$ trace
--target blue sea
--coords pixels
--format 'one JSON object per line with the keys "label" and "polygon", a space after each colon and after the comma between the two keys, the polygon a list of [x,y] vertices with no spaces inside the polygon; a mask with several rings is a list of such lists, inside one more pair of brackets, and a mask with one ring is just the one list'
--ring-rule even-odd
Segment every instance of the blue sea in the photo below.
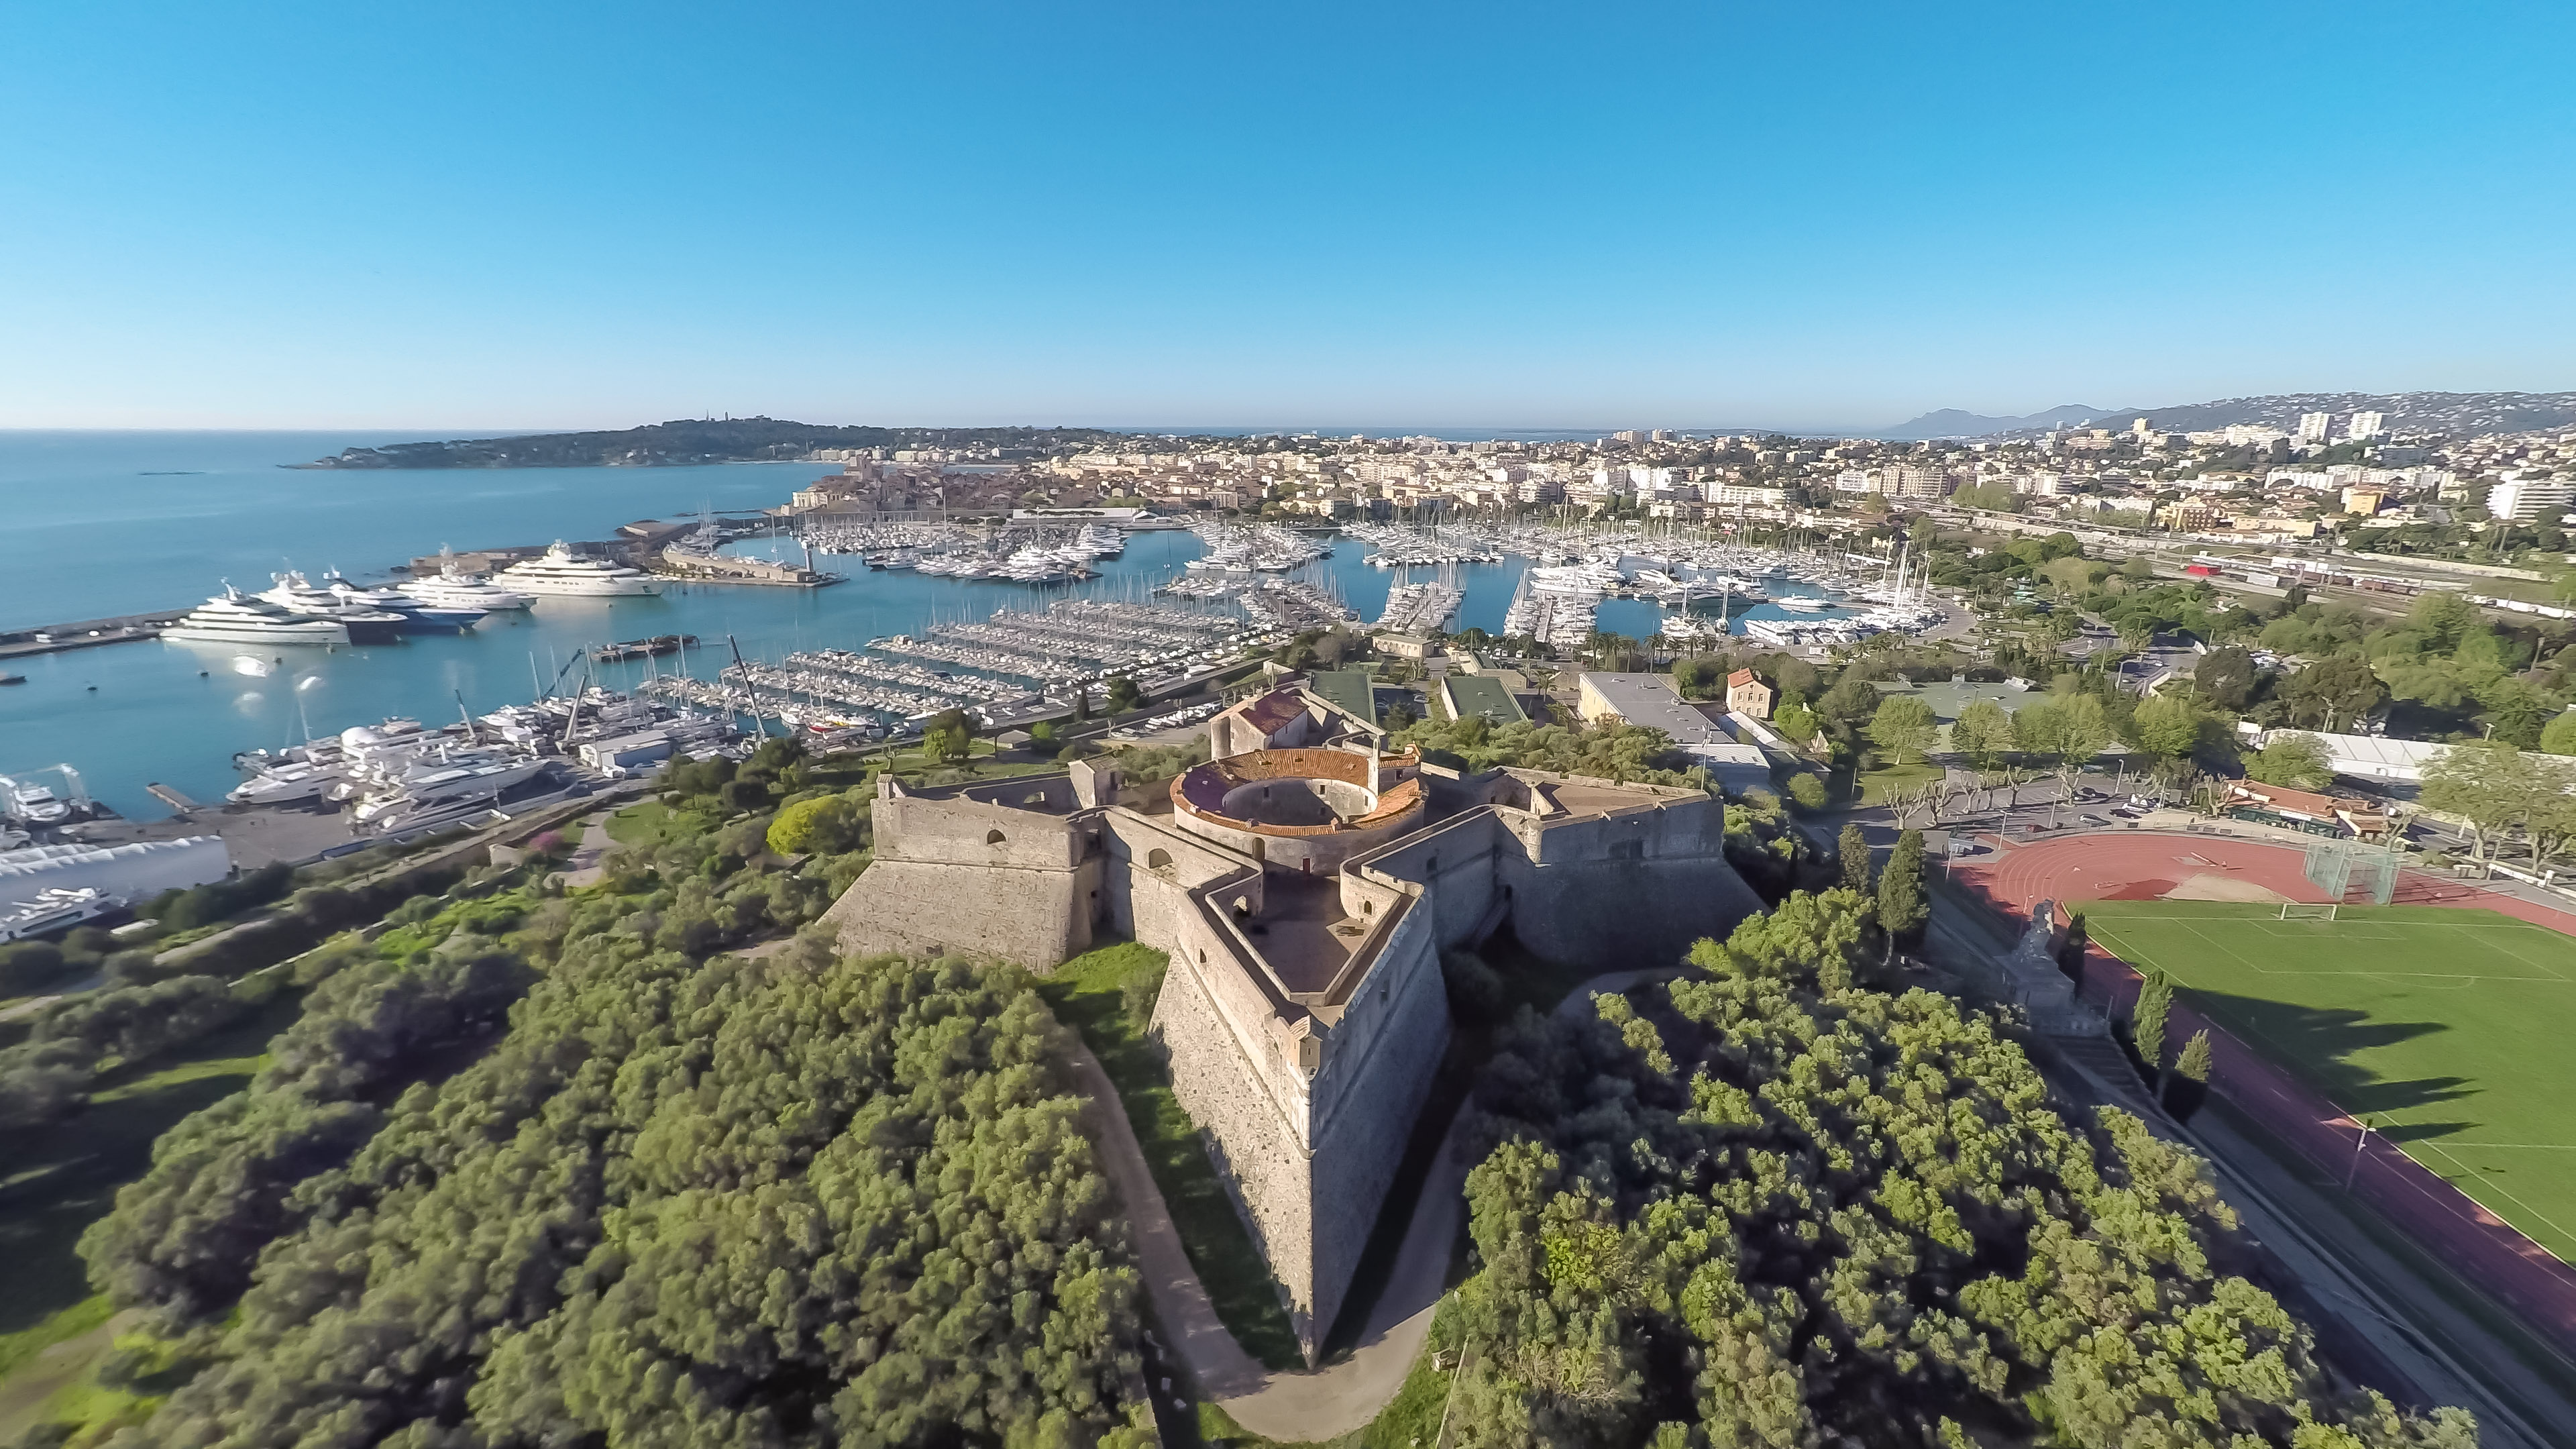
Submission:
{"label": "blue sea", "polygon": [[[741,464],[704,467],[333,472],[283,468],[352,446],[411,440],[421,434],[189,432],[0,432],[0,627],[17,628],[189,606],[231,582],[255,590],[285,567],[377,580],[392,566],[435,551],[604,538],[629,520],[774,506],[835,465]],[[396,715],[436,722],[527,700],[590,645],[667,633],[697,634],[690,672],[708,678],[730,647],[753,659],[821,646],[858,647],[870,638],[1032,605],[1072,591],[1142,598],[1202,550],[1193,534],[1140,533],[1098,579],[1070,590],[867,571],[855,560],[816,559],[852,581],[818,590],[698,586],[627,600],[543,599],[527,613],[494,613],[472,634],[334,651],[283,650],[284,665],[264,679],[233,672],[238,647],[135,642],[0,662],[28,682],[0,689],[0,774],[68,762],[106,804],[137,819],[168,813],[144,788],[162,782],[201,802],[217,801],[238,779],[230,756]],[[1392,585],[1430,572],[1369,568],[1362,546],[1347,541],[1302,576],[1335,591],[1364,618],[1376,618]],[[1498,630],[1525,561],[1446,569],[1466,596],[1456,626]],[[1648,602],[1607,602],[1600,627],[1641,637],[1656,629],[1660,612]],[[643,676],[644,663],[594,665],[598,681],[616,687]],[[771,547],[756,540],[736,548],[757,555]]]}

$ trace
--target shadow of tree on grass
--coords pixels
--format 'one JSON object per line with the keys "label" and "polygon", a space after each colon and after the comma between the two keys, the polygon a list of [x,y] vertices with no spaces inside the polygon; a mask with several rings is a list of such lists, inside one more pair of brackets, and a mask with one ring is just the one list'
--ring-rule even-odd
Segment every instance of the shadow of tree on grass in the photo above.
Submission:
{"label": "shadow of tree on grass", "polygon": [[[2192,988],[2182,991],[2183,998],[2237,1036],[2242,1041],[2324,1093],[2341,1108],[2357,1114],[2395,1113],[2474,1097],[2479,1090],[2459,1075],[2388,1080],[2353,1059],[2360,1054],[2451,1029],[2445,1023],[2381,1021],[2352,1008],[2322,1008]],[[2418,1124],[2408,1130],[2417,1137],[2477,1124],[2455,1123],[2442,1126]]]}

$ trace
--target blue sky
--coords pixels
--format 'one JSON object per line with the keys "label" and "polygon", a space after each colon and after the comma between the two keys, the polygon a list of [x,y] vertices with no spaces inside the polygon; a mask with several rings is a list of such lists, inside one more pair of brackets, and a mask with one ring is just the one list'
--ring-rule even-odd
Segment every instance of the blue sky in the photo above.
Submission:
{"label": "blue sky", "polygon": [[1880,426],[1940,405],[2015,413],[2072,401],[2113,408],[2288,390],[2576,389],[2576,10],[2564,4],[1762,5],[920,4],[916,5],[14,3],[0,8],[0,426],[602,427],[722,411],[848,422],[1526,426]]}

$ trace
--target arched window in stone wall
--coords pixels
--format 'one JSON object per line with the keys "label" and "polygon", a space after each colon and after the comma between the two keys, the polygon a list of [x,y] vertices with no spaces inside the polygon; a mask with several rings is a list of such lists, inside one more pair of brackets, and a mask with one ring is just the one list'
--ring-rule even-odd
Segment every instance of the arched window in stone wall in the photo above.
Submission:
{"label": "arched window in stone wall", "polygon": [[1005,842],[1004,833],[997,829],[988,831],[983,841],[988,845],[999,845]]}
{"label": "arched window in stone wall", "polygon": [[1155,848],[1149,852],[1146,863],[1150,869],[1161,869],[1170,867],[1173,859],[1167,849]]}

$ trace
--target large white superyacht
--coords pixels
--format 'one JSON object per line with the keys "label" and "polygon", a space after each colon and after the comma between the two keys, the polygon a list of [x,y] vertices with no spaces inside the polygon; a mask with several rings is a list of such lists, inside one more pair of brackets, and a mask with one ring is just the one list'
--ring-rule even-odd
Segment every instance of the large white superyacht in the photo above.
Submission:
{"label": "large white superyacht", "polygon": [[250,644],[346,645],[352,641],[347,626],[338,620],[319,617],[246,595],[227,583],[225,591],[163,630],[160,637],[177,642]]}
{"label": "large white superyacht", "polygon": [[660,581],[639,569],[575,554],[567,543],[557,539],[540,558],[522,561],[501,571],[495,580],[517,591],[543,596],[601,597],[658,595]]}
{"label": "large white superyacht", "polygon": [[480,609],[490,611],[527,609],[534,602],[528,594],[501,588],[484,576],[465,570],[449,547],[442,545],[440,569],[437,574],[414,579],[403,587],[406,594],[439,608]]}
{"label": "large white superyacht", "polygon": [[346,600],[329,590],[312,585],[300,571],[290,570],[272,576],[272,587],[251,596],[301,614],[334,620],[346,627],[351,642],[360,644],[395,642],[407,625],[404,616],[391,610]]}

